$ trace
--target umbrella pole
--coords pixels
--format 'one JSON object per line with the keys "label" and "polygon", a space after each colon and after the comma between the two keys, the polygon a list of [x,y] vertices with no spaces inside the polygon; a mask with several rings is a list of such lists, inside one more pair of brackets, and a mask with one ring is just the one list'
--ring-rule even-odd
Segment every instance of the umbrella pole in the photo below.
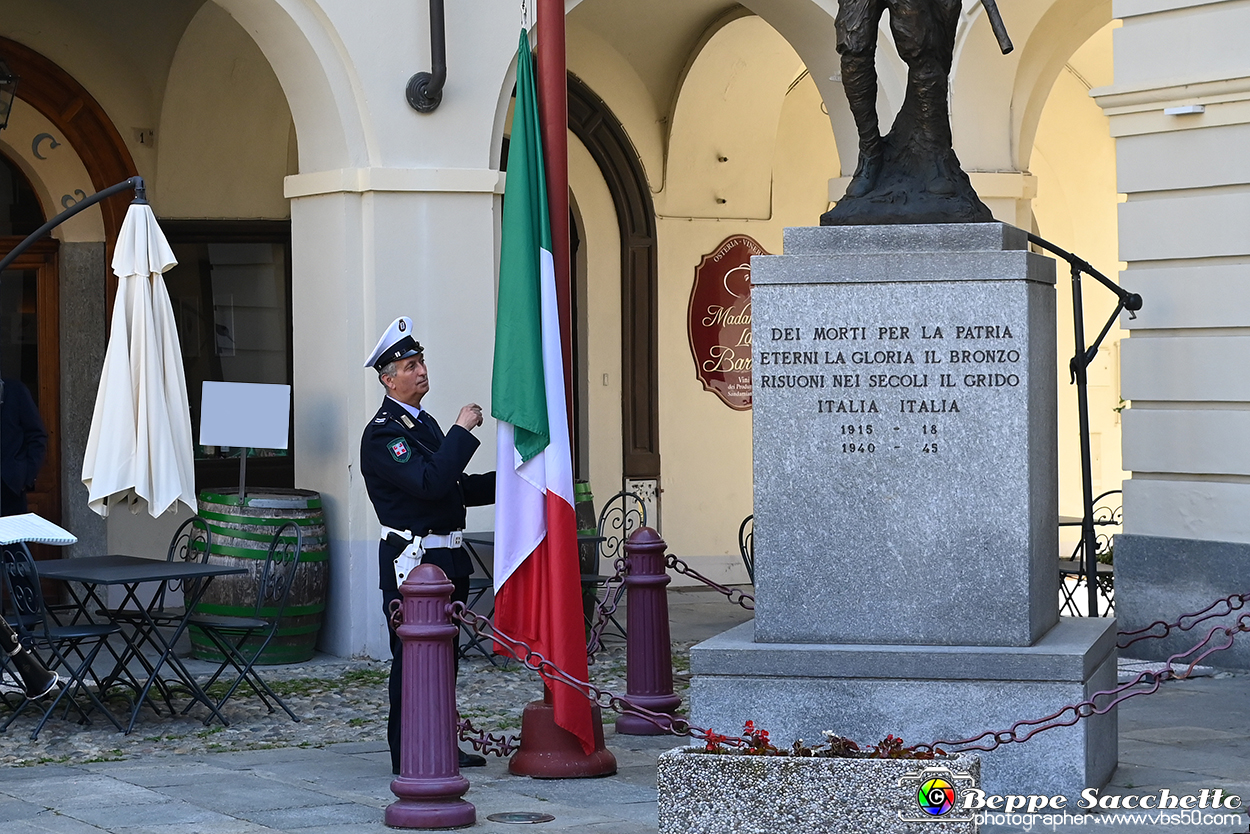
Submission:
{"label": "umbrella pole", "polygon": [[129,189],[134,189],[136,193],[135,200],[146,203],[146,192],[143,177],[136,176],[104,189],[76,203],[47,222],[24,239],[0,262],[0,273],[6,268],[24,251],[54,228],[82,211],[113,195]]}

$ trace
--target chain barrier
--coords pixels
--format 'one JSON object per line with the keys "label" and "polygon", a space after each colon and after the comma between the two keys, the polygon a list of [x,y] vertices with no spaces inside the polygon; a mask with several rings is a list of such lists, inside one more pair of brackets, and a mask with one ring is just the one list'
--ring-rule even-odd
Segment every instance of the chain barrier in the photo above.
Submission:
{"label": "chain barrier", "polygon": [[691,568],[683,560],[672,554],[667,554],[665,566],[705,584],[724,595],[732,602],[747,610],[754,610],[755,599],[753,595],[748,594],[737,588],[728,587],[708,578]]}
{"label": "chain barrier", "polygon": [[[449,608],[451,618],[465,625],[479,638],[492,640],[527,668],[536,672],[548,683],[558,683],[570,687],[601,708],[642,718],[669,735],[688,737],[711,744],[734,747],[750,746],[750,740],[738,737],[726,736],[692,725],[684,717],[655,712],[632,704],[620,696],[570,675],[524,641],[504,633],[487,617],[469,610],[463,602],[453,602]],[[465,738],[463,728],[461,737],[477,747],[472,738]]]}
{"label": "chain barrier", "polygon": [[[1250,631],[1250,614],[1242,614],[1233,625],[1213,627],[1205,638],[1189,650],[1169,656],[1163,671],[1142,671],[1132,680],[1113,689],[1095,693],[1088,700],[1068,706],[1053,714],[1039,719],[1018,721],[1005,731],[987,731],[977,736],[955,741],[942,740],[927,744],[916,745],[915,750],[932,752],[939,748],[948,753],[977,751],[990,752],[1007,743],[1023,743],[1044,730],[1073,725],[1081,719],[1104,714],[1130,698],[1156,692],[1164,681],[1185,679],[1191,675],[1195,667],[1212,654],[1230,648],[1234,641],[1234,635]],[[1219,634],[1227,638],[1220,644],[1209,645]],[[1183,672],[1173,672],[1173,665],[1185,665]],[[1188,663],[1183,663],[1184,659],[1206,648]],[[1163,635],[1146,635],[1156,637]]]}
{"label": "chain barrier", "polygon": [[[940,755],[967,752],[990,752],[1006,744],[1023,743],[1045,730],[1074,725],[1082,719],[1107,713],[1130,698],[1157,692],[1164,681],[1187,679],[1208,656],[1232,647],[1237,634],[1250,632],[1250,613],[1240,615],[1233,625],[1213,627],[1204,639],[1188,650],[1171,655],[1162,671],[1145,670],[1129,681],[1114,688],[1094,693],[1088,700],[1066,706],[1044,718],[1020,720],[1006,730],[988,731],[962,740],[940,740],[907,748],[914,752]],[[723,735],[691,724],[686,719],[637,707],[621,697],[568,674],[528,644],[499,630],[489,618],[475,613],[462,602],[451,603],[450,617],[468,627],[477,638],[492,640],[514,658],[549,683],[559,683],[573,688],[601,708],[642,718],[668,734],[729,747],[750,747],[752,739]],[[1142,640],[1165,638],[1174,631],[1188,631],[1205,621],[1226,616],[1245,607],[1250,594],[1236,594],[1216,601],[1202,611],[1183,615],[1173,623],[1158,621],[1143,629],[1118,634],[1117,648],[1124,648]],[[604,596],[588,642],[588,662],[593,662],[593,653],[602,648],[601,633],[618,604],[619,592],[611,593],[613,586],[622,585],[628,573],[628,559],[620,557],[615,561],[616,573],[601,585]],[[476,729],[467,718],[459,722],[459,738],[483,753],[504,757],[519,749],[519,736],[490,733]],[[674,554],[666,555],[666,567],[709,586],[746,610],[754,610],[755,597],[702,576]],[[398,605],[391,606],[392,628],[402,614]],[[1179,673],[1172,667],[1184,665]],[[1213,643],[1219,635],[1226,639]]]}
{"label": "chain barrier", "polygon": [[[602,638],[603,632],[617,608],[620,598],[624,591],[624,582],[629,570],[627,556],[620,556],[614,560],[615,574],[607,578],[598,589],[596,600],[596,618],[590,630],[587,645],[587,662],[592,665],[596,659],[596,655],[603,647]],[[614,585],[619,587],[613,590]]]}
{"label": "chain barrier", "polygon": [[[1165,638],[1174,631],[1189,631],[1204,621],[1224,617],[1243,608],[1250,599],[1250,594],[1235,594],[1216,601],[1201,611],[1183,615],[1174,622],[1155,621],[1145,628],[1127,632],[1120,632],[1118,636],[1117,647],[1122,649],[1142,640]],[[1163,627],[1163,633],[1152,633],[1158,627]],[[1217,611],[1222,605],[1225,609]]]}
{"label": "chain barrier", "polygon": [[458,721],[458,738],[462,741],[469,742],[474,749],[485,755],[494,755],[501,758],[509,756],[520,748],[520,735],[496,734],[477,729],[469,719],[463,718]]}

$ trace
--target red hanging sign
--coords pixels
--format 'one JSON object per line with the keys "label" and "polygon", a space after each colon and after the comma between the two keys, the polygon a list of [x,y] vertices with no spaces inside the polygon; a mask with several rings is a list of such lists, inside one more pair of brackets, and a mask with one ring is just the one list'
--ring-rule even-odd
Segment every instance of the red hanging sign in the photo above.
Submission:
{"label": "red hanging sign", "polygon": [[705,390],[713,392],[733,410],[750,410],[752,402],[750,256],[768,254],[756,241],[746,235],[735,235],[728,238],[710,254],[706,255],[696,269],[688,310],[688,335],[697,375]]}

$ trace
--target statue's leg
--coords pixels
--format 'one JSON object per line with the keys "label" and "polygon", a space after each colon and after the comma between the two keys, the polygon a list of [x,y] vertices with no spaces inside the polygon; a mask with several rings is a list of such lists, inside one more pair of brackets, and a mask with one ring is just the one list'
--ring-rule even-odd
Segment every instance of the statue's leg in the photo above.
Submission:
{"label": "statue's leg", "polygon": [[841,57],[842,80],[849,107],[856,123],[859,143],[859,157],[856,170],[846,192],[848,197],[861,197],[872,190],[881,171],[884,154],[884,149],[876,108],[878,80],[875,64],[875,54],[877,26],[884,8],[884,0],[841,0],[835,23],[837,35],[837,49]]}
{"label": "statue's leg", "polygon": [[933,168],[926,189],[934,193],[953,193],[954,188],[945,169],[952,141],[948,104],[949,76],[953,58],[954,40],[960,12],[959,0],[891,0],[891,25],[900,56],[909,67],[907,97],[915,100],[915,146],[933,161]]}

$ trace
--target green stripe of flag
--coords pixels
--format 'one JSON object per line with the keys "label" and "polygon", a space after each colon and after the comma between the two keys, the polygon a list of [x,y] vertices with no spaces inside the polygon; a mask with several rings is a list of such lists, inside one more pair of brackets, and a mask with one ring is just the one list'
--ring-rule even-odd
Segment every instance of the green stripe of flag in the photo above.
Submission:
{"label": "green stripe of flag", "polygon": [[550,443],[544,385],[541,322],[541,249],[552,250],[551,236],[533,64],[527,33],[523,28],[518,49],[517,90],[509,149],[503,212],[499,287],[492,392],[492,416],[515,426],[515,446],[523,461],[529,461]]}

